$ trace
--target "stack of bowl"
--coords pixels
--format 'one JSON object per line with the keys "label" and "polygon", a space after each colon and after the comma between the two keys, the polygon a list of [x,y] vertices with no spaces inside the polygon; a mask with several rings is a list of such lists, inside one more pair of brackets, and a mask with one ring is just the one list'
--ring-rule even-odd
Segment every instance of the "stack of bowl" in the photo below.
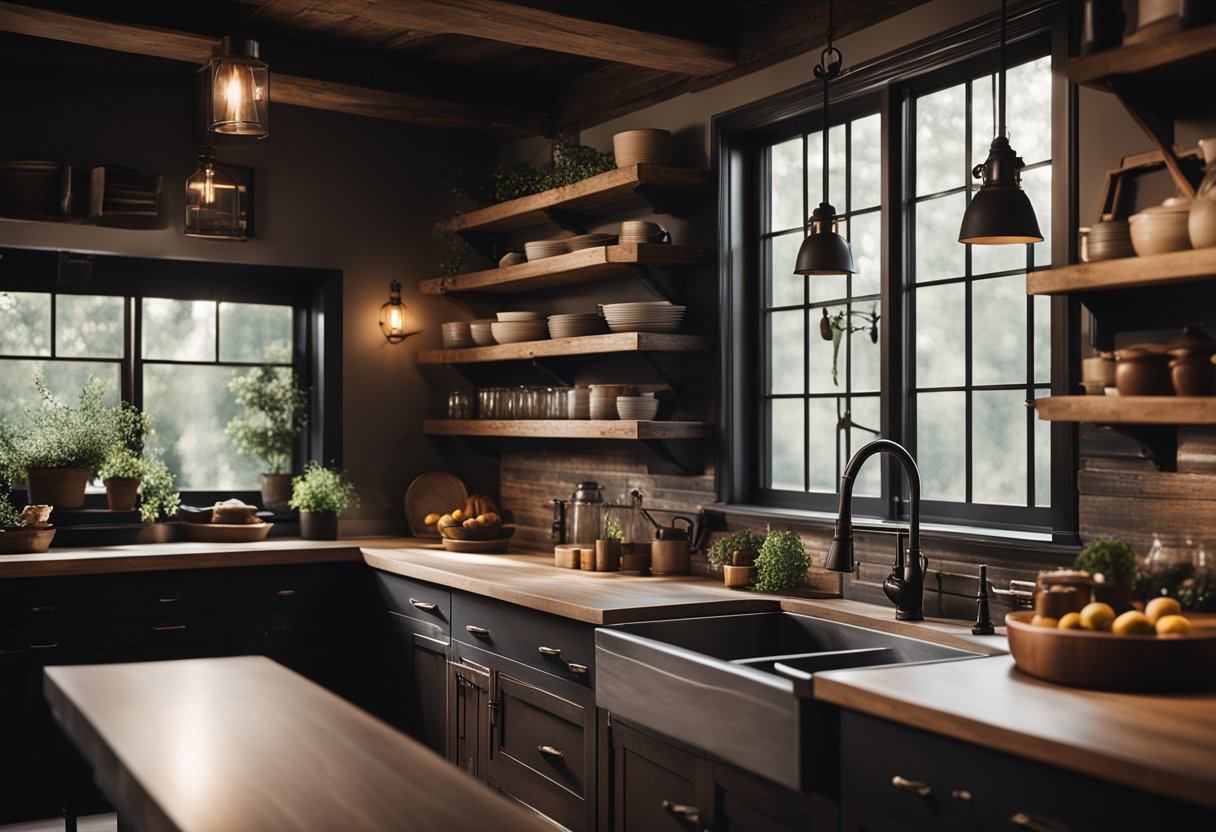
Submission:
{"label": "stack of bowl", "polygon": [[543,240],[524,243],[526,255],[529,261],[537,260],[568,253],[567,240]]}
{"label": "stack of bowl", "polygon": [[469,326],[472,339],[477,346],[493,346],[496,342],[491,327],[494,321],[490,319],[469,321]]}
{"label": "stack of bowl", "polygon": [[499,261],[499,266],[504,268],[523,263],[529,260],[524,253],[515,251],[508,251]]}
{"label": "stack of bowl", "polygon": [[676,332],[681,325],[686,307],[681,305],[674,305],[666,301],[656,302],[637,302],[606,304],[602,306],[603,313],[611,332],[644,332],[667,333]]}
{"label": "stack of bowl", "polygon": [[589,415],[592,420],[606,420],[617,419],[616,401],[619,396],[623,396],[629,394],[629,389],[626,385],[616,384],[594,384],[589,386]]}
{"label": "stack of bowl", "polygon": [[548,331],[551,338],[564,338],[603,334],[607,333],[607,328],[603,318],[598,313],[572,313],[552,315],[548,319]]}
{"label": "stack of bowl", "polygon": [[672,155],[672,137],[670,131],[659,129],[637,129],[618,133],[613,136],[613,147],[617,168],[623,168],[638,164],[670,165]]}
{"label": "stack of bowl", "polygon": [[506,344],[540,340],[548,338],[548,327],[546,322],[541,320],[538,313],[525,311],[498,312],[498,321],[491,323],[491,330],[494,340],[500,344]]}
{"label": "stack of bowl", "polygon": [[618,396],[616,400],[616,407],[619,418],[623,420],[636,421],[648,421],[653,420],[658,410],[659,404],[658,400],[654,398],[653,393],[647,393],[634,396]]}
{"label": "stack of bowl", "polygon": [[1145,209],[1129,218],[1131,241],[1137,255],[1145,256],[1189,249],[1191,245],[1188,225],[1191,200],[1173,196],[1160,205]]}
{"label": "stack of bowl", "polygon": [[476,344],[473,340],[469,321],[456,321],[452,322],[446,322],[441,325],[442,342],[445,349],[455,349],[472,347]]}
{"label": "stack of bowl", "polygon": [[1136,252],[1132,247],[1128,220],[1105,220],[1091,227],[1083,241],[1083,261],[1089,262],[1134,256]]}
{"label": "stack of bowl", "polygon": [[567,245],[567,250],[571,252],[590,248],[601,247],[615,244],[617,241],[617,235],[602,233],[589,233],[571,237],[563,241]]}
{"label": "stack of bowl", "polygon": [[619,239],[620,243],[643,243],[662,242],[669,239],[665,230],[656,223],[647,221],[624,221],[621,225]]}
{"label": "stack of bowl", "polygon": [[590,420],[590,389],[585,386],[577,386],[567,391],[568,401],[568,419]]}

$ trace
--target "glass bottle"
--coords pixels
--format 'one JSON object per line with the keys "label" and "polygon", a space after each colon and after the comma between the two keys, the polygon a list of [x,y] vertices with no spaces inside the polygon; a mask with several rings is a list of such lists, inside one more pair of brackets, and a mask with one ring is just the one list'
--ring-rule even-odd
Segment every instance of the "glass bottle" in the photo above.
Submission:
{"label": "glass bottle", "polygon": [[1137,576],[1137,592],[1147,600],[1160,596],[1177,597],[1185,581],[1193,577],[1195,570],[1195,544],[1190,538],[1171,537],[1154,534],[1152,546]]}
{"label": "glass bottle", "polygon": [[601,536],[603,496],[604,485],[594,482],[583,482],[578,484],[571,498],[570,533],[567,541],[575,544],[584,543],[592,543]]}

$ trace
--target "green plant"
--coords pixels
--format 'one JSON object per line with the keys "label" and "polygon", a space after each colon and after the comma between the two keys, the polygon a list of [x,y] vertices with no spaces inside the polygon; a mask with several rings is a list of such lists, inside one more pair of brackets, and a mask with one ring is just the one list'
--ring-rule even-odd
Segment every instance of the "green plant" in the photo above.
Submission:
{"label": "green plant", "polygon": [[461,174],[447,178],[447,187],[456,195],[466,197],[483,206],[500,203],[546,190],[575,183],[616,168],[614,156],[573,142],[560,135],[553,140],[550,163],[542,167],[534,167],[526,163],[518,163],[509,167],[500,167],[481,175]]}
{"label": "green plant", "polygon": [[618,519],[615,515],[610,515],[605,524],[605,530],[604,535],[605,539],[616,540],[623,540],[624,534],[622,527]]}
{"label": "green plant", "polygon": [[[844,333],[868,332],[871,342],[876,345],[878,341],[878,323],[882,316],[873,308],[868,312],[842,310],[830,315],[825,306],[820,321],[820,333],[822,339],[831,341],[833,345],[832,376],[833,384],[838,386],[838,354]],[[858,326],[852,325],[848,320],[852,317],[860,317],[866,325]]]}
{"label": "green plant", "polygon": [[730,565],[733,551],[750,552],[754,559],[759,552],[764,542],[764,537],[749,530],[739,530],[717,538],[712,544],[707,553],[707,558],[711,564],[717,566]]}
{"label": "green plant", "polygon": [[340,512],[359,505],[358,495],[345,470],[328,468],[313,460],[307,464],[303,474],[292,479],[292,495],[288,504],[290,508],[301,511],[320,512]]}
{"label": "green plant", "polygon": [[24,411],[24,424],[19,428],[9,428],[6,432],[6,467],[19,477],[28,469],[49,468],[87,468],[93,471],[102,463],[112,447],[120,441],[116,410],[104,404],[104,391],[100,381],[93,379],[82,389],[75,405],[65,404],[54,398],[39,375],[33,380],[42,400]]}
{"label": "green plant", "polygon": [[1107,582],[1119,582],[1132,581],[1135,576],[1137,561],[1136,552],[1129,542],[1119,539],[1104,539],[1095,541],[1087,546],[1078,554],[1074,563],[1074,568],[1094,574],[1101,573]]}
{"label": "green plant", "polygon": [[760,591],[779,591],[805,586],[810,562],[801,537],[797,533],[788,530],[769,533],[764,540],[755,564],[756,570],[755,588]]}
{"label": "green plant", "polygon": [[170,517],[174,516],[180,503],[180,495],[175,486],[175,477],[159,457],[154,456],[142,459],[143,471],[139,489],[141,518],[146,522],[152,522],[161,517]]}
{"label": "green plant", "polygon": [[98,475],[103,481],[112,478],[143,478],[146,468],[146,463],[141,455],[131,450],[126,445],[117,445],[112,447],[100,466],[98,470]]}
{"label": "green plant", "polygon": [[10,501],[7,494],[0,497],[0,529],[20,527],[22,524],[20,514]]}
{"label": "green plant", "polygon": [[239,454],[262,458],[269,469],[268,473],[282,473],[290,458],[295,441],[307,422],[308,392],[297,385],[294,370],[263,366],[233,378],[228,385],[237,403],[245,408],[245,415],[231,420],[226,427],[226,433],[233,441]]}

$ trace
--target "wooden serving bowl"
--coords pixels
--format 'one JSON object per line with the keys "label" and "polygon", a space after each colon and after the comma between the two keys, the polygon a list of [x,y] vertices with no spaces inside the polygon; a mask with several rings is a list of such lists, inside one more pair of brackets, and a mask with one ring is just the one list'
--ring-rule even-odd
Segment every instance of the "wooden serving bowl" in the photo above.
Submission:
{"label": "wooden serving bowl", "polygon": [[509,540],[513,535],[515,528],[500,525],[488,527],[482,527],[471,529],[460,526],[438,527],[442,537],[452,540],[467,541],[488,541]]}
{"label": "wooden serving bowl", "polygon": [[1034,611],[1010,612],[1005,619],[1009,648],[1018,667],[1026,673],[1055,683],[1098,690],[1155,692],[1199,690],[1216,684],[1216,614],[1186,613],[1194,628],[1190,634],[1163,636],[1120,636],[1105,632],[1048,628],[1030,625]]}
{"label": "wooden serving bowl", "polygon": [[26,554],[43,553],[47,551],[56,532],[55,527],[28,529],[12,529],[0,531],[0,554]]}

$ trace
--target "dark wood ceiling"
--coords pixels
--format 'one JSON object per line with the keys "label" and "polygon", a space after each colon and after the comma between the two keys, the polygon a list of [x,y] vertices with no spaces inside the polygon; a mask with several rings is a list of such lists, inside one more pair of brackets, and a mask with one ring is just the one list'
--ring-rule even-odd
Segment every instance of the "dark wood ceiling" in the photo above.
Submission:
{"label": "dark wood ceiling", "polygon": [[[209,0],[154,2],[143,0],[33,0],[0,4],[0,52],[83,66],[141,72],[184,72],[205,61],[212,45],[226,33],[257,38],[272,73],[271,100],[426,125],[484,130],[499,139],[575,130],[691,90],[703,89],[822,45],[826,30],[827,0],[363,0]],[[834,17],[838,37],[927,2],[923,0],[840,0]]]}

